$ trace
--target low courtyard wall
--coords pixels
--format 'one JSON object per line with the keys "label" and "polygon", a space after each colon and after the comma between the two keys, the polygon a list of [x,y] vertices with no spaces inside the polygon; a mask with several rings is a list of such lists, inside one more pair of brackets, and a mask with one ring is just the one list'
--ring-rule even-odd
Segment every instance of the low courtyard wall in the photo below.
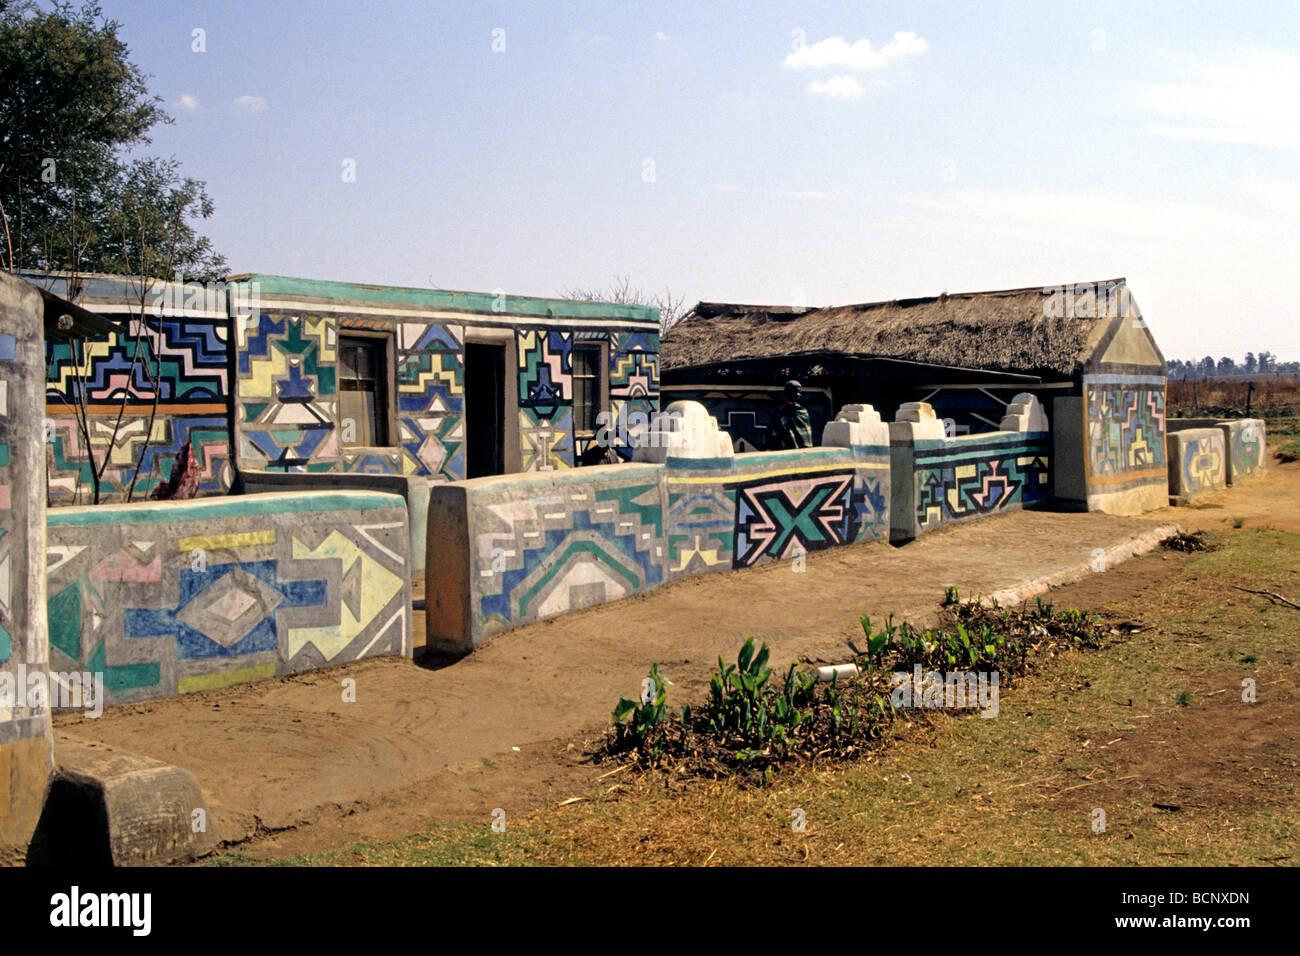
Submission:
{"label": "low courtyard wall", "polygon": [[1052,438],[1036,399],[1025,395],[1029,409],[1018,415],[1010,414],[1002,421],[1004,430],[947,438],[929,406],[921,402],[899,409],[900,420],[890,424],[893,504],[891,515],[891,540],[900,544],[948,523],[970,520],[985,515],[1047,505],[1051,495],[1050,462]]}
{"label": "low courtyard wall", "polygon": [[1230,487],[1238,480],[1263,472],[1266,466],[1266,425],[1263,419],[1222,420],[1210,418],[1193,419],[1168,419],[1168,430],[1172,432],[1203,428],[1219,428],[1224,434],[1226,458],[1226,482]]}
{"label": "low courtyard wall", "polygon": [[734,454],[730,440],[696,402],[685,402],[668,406],[684,417],[664,419],[677,430],[657,435],[640,456],[651,460],[549,473],[497,476],[433,485],[430,489],[426,590],[428,646],[454,652],[466,652],[493,633],[528,622],[641,593],[685,576],[797,557],[813,551],[886,537],[889,517],[889,458],[884,425],[854,411],[827,426],[823,440],[843,444],[787,451]]}
{"label": "low courtyard wall", "polygon": [[258,494],[177,502],[155,502],[56,509],[47,512],[47,608],[51,671],[103,674],[106,703],[112,705],[201,690],[384,654],[412,655],[411,576],[406,506],[398,495],[359,491],[320,491],[294,494]]}
{"label": "low courtyard wall", "polygon": [[1181,505],[1226,487],[1228,470],[1226,450],[1227,438],[1223,429],[1216,427],[1202,428],[1186,428],[1169,431],[1166,436],[1170,499],[1174,504]]}

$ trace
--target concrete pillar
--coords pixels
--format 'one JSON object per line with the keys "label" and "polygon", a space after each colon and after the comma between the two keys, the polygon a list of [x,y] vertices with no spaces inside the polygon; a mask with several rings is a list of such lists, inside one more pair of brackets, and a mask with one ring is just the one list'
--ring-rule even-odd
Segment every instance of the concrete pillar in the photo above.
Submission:
{"label": "concrete pillar", "polygon": [[[48,639],[46,627],[45,549],[45,461],[43,439],[45,381],[43,303],[37,287],[6,273],[0,273],[0,864],[21,862],[41,813],[53,766],[48,700]],[[42,695],[29,694],[29,688],[41,684]]]}

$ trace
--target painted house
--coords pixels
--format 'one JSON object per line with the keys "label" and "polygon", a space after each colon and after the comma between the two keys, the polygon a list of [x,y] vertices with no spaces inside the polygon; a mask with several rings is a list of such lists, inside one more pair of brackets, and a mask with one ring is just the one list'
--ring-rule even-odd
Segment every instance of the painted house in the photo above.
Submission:
{"label": "painted house", "polygon": [[872,404],[887,420],[910,403],[929,403],[951,437],[997,431],[1015,396],[1027,393],[1039,399],[1053,435],[1052,500],[1059,507],[1134,513],[1162,506],[1167,498],[1165,447],[1165,362],[1123,278],[1103,282],[969,293],[811,309],[701,302],[664,336],[661,359],[664,403],[687,399],[702,402],[728,432],[760,441],[781,383],[793,377],[815,393],[808,406],[815,420],[821,407]]}
{"label": "painted house", "polygon": [[[187,297],[183,285],[107,275],[70,276],[23,272],[23,276],[49,295],[72,300],[106,322],[97,327],[80,326],[46,335],[46,430],[48,494],[51,505],[93,504],[97,477],[100,502],[147,499],[154,488],[168,477],[177,452],[189,440],[200,466],[200,495],[225,494],[234,479],[230,449],[230,393],[227,302],[224,293],[196,286]],[[94,448],[102,469],[97,476],[86,448]],[[108,462],[103,463],[103,452],[111,446]]]}
{"label": "painted house", "polygon": [[397,490],[417,499],[429,483],[490,475],[571,468],[598,457],[602,416],[649,415],[658,409],[658,310],[639,306],[308,280],[257,274],[238,275],[222,283],[178,283],[100,275],[77,277],[32,274],[32,281],[116,323],[115,328],[47,346],[50,489],[54,503],[88,502],[94,477],[86,447],[114,449],[100,479],[100,501],[144,498],[167,477],[180,446],[189,440],[201,467],[200,494],[319,485]]}
{"label": "painted house", "polygon": [[579,466],[598,435],[601,412],[652,412],[658,409],[658,310],[637,306],[330,282],[246,274],[232,279],[235,468],[240,477],[269,473],[394,475],[440,481]]}

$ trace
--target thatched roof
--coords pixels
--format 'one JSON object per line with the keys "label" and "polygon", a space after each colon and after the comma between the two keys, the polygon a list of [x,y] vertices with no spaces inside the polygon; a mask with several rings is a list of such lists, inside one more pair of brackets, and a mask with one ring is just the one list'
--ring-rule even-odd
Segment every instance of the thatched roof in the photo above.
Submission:
{"label": "thatched roof", "polygon": [[[771,357],[830,351],[852,356],[896,359],[952,367],[1036,374],[1043,373],[1073,374],[1080,366],[1101,327],[1116,313],[1090,306],[1072,310],[1049,307],[1050,291],[1084,286],[1059,286],[943,295],[932,297],[810,309],[701,302],[666,333],[661,341],[660,366],[666,370]],[[1126,290],[1124,278],[1085,285],[1090,288]]]}

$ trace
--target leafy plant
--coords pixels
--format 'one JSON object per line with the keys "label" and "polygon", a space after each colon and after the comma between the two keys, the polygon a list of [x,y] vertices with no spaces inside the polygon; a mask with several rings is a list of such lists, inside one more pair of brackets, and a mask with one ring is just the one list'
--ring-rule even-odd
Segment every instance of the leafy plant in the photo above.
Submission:
{"label": "leafy plant", "polygon": [[[621,697],[612,713],[615,730],[615,747],[621,749],[634,749],[653,761],[662,755],[665,742],[664,727],[666,688],[672,684],[659,673],[659,663],[653,663],[650,669],[646,691],[640,703]],[[689,708],[683,707],[683,724],[689,717]]]}

